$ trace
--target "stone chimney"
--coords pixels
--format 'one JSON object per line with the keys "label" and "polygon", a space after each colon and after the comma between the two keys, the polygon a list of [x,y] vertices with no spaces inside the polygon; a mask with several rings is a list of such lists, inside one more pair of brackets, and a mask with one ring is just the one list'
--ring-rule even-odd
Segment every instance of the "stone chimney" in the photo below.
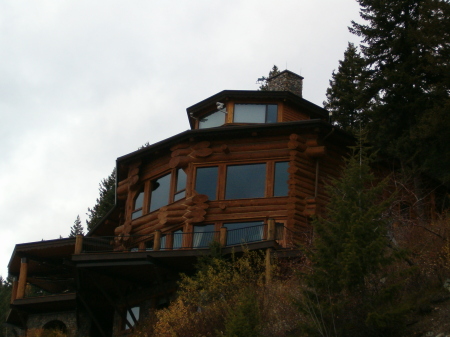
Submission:
{"label": "stone chimney", "polygon": [[288,70],[285,70],[274,76],[267,79],[268,89],[270,91],[289,91],[301,97],[302,97],[302,87],[303,77],[292,72]]}

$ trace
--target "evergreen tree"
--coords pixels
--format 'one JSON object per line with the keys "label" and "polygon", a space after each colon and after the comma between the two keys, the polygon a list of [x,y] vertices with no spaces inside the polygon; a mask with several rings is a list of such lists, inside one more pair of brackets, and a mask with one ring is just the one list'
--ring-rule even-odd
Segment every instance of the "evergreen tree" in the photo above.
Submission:
{"label": "evergreen tree", "polygon": [[280,73],[279,69],[275,64],[270,71],[268,77],[263,76],[257,80],[260,82],[262,82],[259,88],[260,91],[267,91],[268,89],[268,85],[267,80],[272,77],[277,75]]}
{"label": "evergreen tree", "polygon": [[393,291],[389,292],[379,281],[378,273],[394,259],[388,249],[387,226],[390,220],[385,213],[392,200],[384,198],[382,194],[386,187],[387,179],[377,184],[369,166],[373,158],[359,140],[359,146],[353,148],[353,153],[347,161],[340,178],[332,180],[328,188],[330,199],[324,217],[318,217],[313,221],[314,235],[314,251],[310,254],[313,272],[308,276],[308,288],[305,292],[305,301],[299,305],[301,310],[313,318],[314,325],[306,325],[302,327],[309,333],[321,331],[322,335],[359,336],[373,336],[388,335],[387,331],[391,331],[401,326],[401,318],[404,313],[399,307],[391,305]]}
{"label": "evergreen tree", "polygon": [[81,226],[81,221],[79,215],[77,215],[77,217],[75,221],[74,220],[74,224],[71,228],[71,230],[69,236],[70,237],[75,237],[80,234],[83,235],[84,235],[84,230],[82,224]]}
{"label": "evergreen tree", "polygon": [[11,294],[12,289],[12,285],[9,279],[3,279],[0,275],[0,337],[6,337],[5,330],[5,326],[4,328],[3,324],[6,320],[9,309]]}
{"label": "evergreen tree", "polygon": [[[403,165],[413,169],[415,173],[424,172],[431,174],[442,181],[450,181],[448,167],[450,155],[450,137],[448,131],[444,135],[440,133],[441,128],[448,129],[450,125],[441,125],[449,122],[447,107],[450,93],[450,43],[450,3],[445,0],[400,0],[396,1],[358,0],[361,6],[360,15],[365,21],[364,25],[352,21],[351,31],[362,38],[363,43],[361,49],[371,73],[367,88],[372,98],[378,98],[371,108],[370,140],[380,148],[382,152],[396,158],[400,159]],[[439,151],[430,151],[430,146],[440,146]],[[432,123],[442,117],[439,123]]]}
{"label": "evergreen tree", "polygon": [[109,177],[103,179],[99,185],[99,198],[97,198],[96,203],[93,208],[88,208],[88,213],[87,211],[88,219],[86,220],[87,230],[89,231],[111,210],[115,203],[115,187],[116,173],[115,168]]}
{"label": "evergreen tree", "polygon": [[343,291],[351,291],[364,286],[364,281],[367,276],[376,272],[386,261],[387,240],[386,233],[388,217],[383,216],[391,200],[382,199],[382,193],[386,186],[386,180],[375,186],[375,178],[370,168],[371,157],[360,140],[359,146],[353,148],[353,154],[348,160],[340,178],[333,180],[328,187],[330,199],[325,216],[316,218],[313,223],[315,234],[315,252],[312,258],[314,265],[313,281],[316,287],[327,289],[338,292]]}
{"label": "evergreen tree", "polygon": [[349,43],[347,49],[344,54],[344,59],[340,62],[337,74],[333,71],[331,80],[329,81],[330,85],[326,93],[327,99],[324,103],[324,107],[331,113],[331,122],[350,132],[356,133],[362,124],[363,128],[367,122],[367,118],[365,112],[368,105],[368,100],[365,95],[365,85],[368,72],[365,68],[365,61],[359,53],[353,43]]}

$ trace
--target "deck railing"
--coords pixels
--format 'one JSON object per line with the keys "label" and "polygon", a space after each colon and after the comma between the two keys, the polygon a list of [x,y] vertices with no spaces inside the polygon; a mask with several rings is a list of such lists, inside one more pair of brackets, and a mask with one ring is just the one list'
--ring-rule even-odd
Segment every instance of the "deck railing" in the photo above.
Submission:
{"label": "deck railing", "polygon": [[282,223],[274,223],[272,224],[264,224],[234,229],[227,229],[224,227],[219,231],[195,232],[187,232],[176,231],[171,233],[163,234],[159,231],[156,231],[150,235],[129,235],[113,236],[91,237],[78,237],[78,240],[82,240],[76,253],[93,253],[116,252],[133,252],[186,249],[195,249],[208,248],[213,241],[219,242],[225,247],[269,240],[276,240],[280,242],[286,239],[287,230]]}

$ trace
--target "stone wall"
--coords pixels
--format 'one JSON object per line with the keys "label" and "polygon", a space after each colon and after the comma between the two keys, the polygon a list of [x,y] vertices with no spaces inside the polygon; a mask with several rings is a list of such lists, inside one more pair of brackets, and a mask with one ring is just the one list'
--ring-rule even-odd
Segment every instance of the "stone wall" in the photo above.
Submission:
{"label": "stone wall", "polygon": [[83,312],[78,312],[79,322],[79,326],[77,326],[77,315],[75,311],[67,311],[69,312],[47,313],[37,314],[28,316],[27,325],[27,336],[32,336],[33,330],[38,330],[43,329],[44,325],[50,322],[55,320],[60,321],[66,325],[67,331],[67,337],[84,337],[89,336],[90,320],[87,314]]}

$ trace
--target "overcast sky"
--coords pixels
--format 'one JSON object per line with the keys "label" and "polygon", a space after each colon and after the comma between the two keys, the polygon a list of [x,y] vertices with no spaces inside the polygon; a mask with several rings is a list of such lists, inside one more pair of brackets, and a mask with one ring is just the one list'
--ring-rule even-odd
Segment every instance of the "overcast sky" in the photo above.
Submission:
{"label": "overcast sky", "polygon": [[226,0],[162,0],[158,1],[74,0],[0,0],[0,275],[6,276],[8,262],[15,244],[66,237],[78,214],[85,226],[87,208],[93,206],[98,195],[98,183],[112,172],[116,158],[137,149],[146,142],[153,143],[188,129],[186,108],[222,90],[254,90],[258,89],[257,78],[267,74],[274,64],[304,76],[304,98],[321,107],[332,71],[337,68],[349,41],[358,43],[358,39],[347,31],[351,20],[359,20],[357,0]]}

